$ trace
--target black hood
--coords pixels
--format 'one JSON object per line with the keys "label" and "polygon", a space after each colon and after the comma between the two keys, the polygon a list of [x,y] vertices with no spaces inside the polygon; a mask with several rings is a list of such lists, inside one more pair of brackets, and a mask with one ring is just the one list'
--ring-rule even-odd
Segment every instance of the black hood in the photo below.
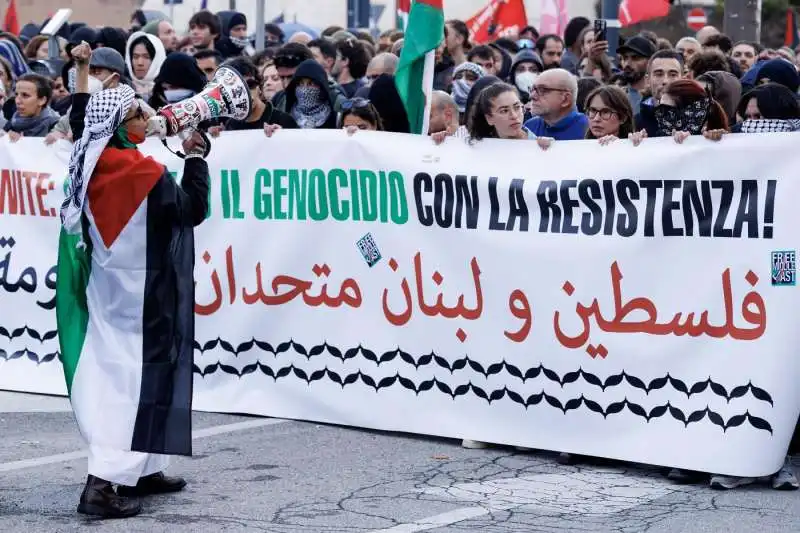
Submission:
{"label": "black hood", "polygon": [[385,131],[400,133],[410,133],[410,123],[402,100],[396,87],[394,76],[386,74],[381,74],[373,83],[370,89],[369,98],[381,117]]}
{"label": "black hood", "polygon": [[325,98],[333,110],[334,102],[330,94],[327,74],[321,65],[312,59],[302,62],[298,67],[289,85],[286,90],[286,110],[290,113],[296,102],[296,97],[295,90],[300,79],[306,78],[311,80],[320,87],[322,97]]}
{"label": "black hood", "polygon": [[229,37],[231,28],[242,24],[247,25],[247,18],[243,13],[236,11],[221,11],[217,13],[217,15],[220,21],[221,27],[221,33],[220,37]]}

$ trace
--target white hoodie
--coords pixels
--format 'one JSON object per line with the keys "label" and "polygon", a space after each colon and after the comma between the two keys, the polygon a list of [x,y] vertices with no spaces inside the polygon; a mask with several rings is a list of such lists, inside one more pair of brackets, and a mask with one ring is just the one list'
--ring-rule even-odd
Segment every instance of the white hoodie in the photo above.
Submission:
{"label": "white hoodie", "polygon": [[[153,87],[155,79],[159,73],[162,65],[166,58],[166,52],[161,40],[156,36],[139,31],[132,34],[127,41],[125,58],[127,67],[132,79],[134,89],[141,98],[146,99],[150,97]],[[152,62],[148,71],[143,78],[137,78],[134,72],[132,61],[132,44],[142,37],[146,37],[152,45],[155,50],[155,57],[152,58]]]}

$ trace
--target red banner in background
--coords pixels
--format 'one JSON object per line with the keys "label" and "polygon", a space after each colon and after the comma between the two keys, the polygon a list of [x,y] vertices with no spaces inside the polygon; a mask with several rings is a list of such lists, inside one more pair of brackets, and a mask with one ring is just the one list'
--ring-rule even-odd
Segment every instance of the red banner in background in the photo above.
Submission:
{"label": "red banner in background", "polygon": [[470,34],[470,41],[477,44],[483,44],[512,32],[518,32],[527,25],[527,18],[523,0],[490,0],[489,4],[475,15],[466,21]]}
{"label": "red banner in background", "polygon": [[619,11],[619,20],[624,27],[648,20],[657,18],[667,16],[669,12],[670,6],[669,0],[622,0]]}

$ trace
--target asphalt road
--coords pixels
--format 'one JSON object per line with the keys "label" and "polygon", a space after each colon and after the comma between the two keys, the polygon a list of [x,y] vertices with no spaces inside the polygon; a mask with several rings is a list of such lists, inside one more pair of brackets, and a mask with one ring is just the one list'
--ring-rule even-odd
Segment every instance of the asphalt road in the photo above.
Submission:
{"label": "asphalt road", "polygon": [[183,493],[146,499],[142,515],[124,521],[99,521],[78,516],[75,510],[85,477],[86,459],[80,438],[65,399],[0,392],[0,532],[237,532],[314,533],[319,532],[410,533],[420,531],[447,533],[470,531],[486,533],[531,532],[762,532],[776,533],[800,531],[800,492],[779,492],[761,484],[725,492],[712,491],[706,486],[677,486],[665,479],[656,469],[626,464],[559,466],[553,454],[520,452],[507,448],[466,450],[457,441],[368,431],[293,421],[201,413],[195,413],[195,457],[176,460],[168,473],[185,476],[190,484]]}

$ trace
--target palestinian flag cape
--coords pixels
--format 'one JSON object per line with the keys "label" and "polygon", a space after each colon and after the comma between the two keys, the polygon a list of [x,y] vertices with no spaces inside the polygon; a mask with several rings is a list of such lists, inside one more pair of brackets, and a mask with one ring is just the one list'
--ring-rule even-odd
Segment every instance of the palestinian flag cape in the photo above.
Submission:
{"label": "palestinian flag cape", "polygon": [[[193,196],[180,188],[163,166],[134,149],[105,148],[99,157],[87,189],[82,218],[83,235],[72,235],[62,229],[59,247],[57,287],[57,319],[62,358],[69,395],[81,433],[90,445],[119,450],[175,455],[191,455],[192,360],[194,332],[193,227],[197,222],[192,206]],[[184,174],[184,186],[206,172],[202,179],[205,189],[196,191],[204,214],[207,203],[207,167],[202,160],[192,160]]]}

